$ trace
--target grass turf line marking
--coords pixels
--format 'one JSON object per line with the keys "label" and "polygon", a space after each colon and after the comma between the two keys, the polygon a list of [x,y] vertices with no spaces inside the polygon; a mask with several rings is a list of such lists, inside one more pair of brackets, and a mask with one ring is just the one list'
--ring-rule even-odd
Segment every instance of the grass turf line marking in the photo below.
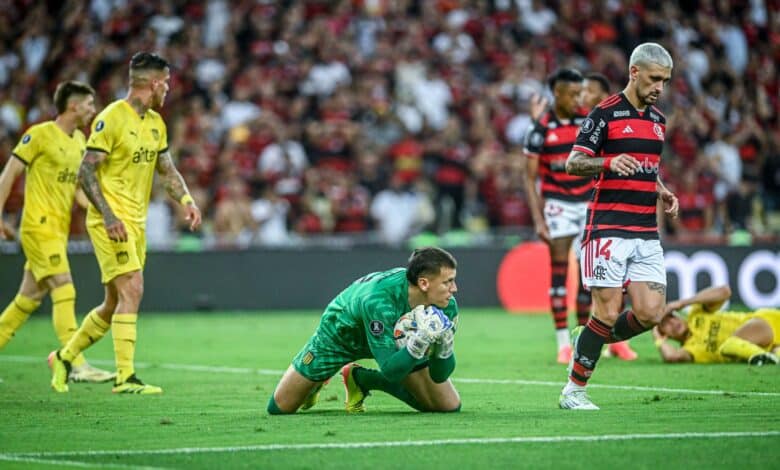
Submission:
{"label": "grass turf line marking", "polygon": [[99,463],[91,463],[67,460],[55,460],[38,458],[12,455],[13,454],[0,454],[0,461],[16,462],[49,465],[60,467],[96,468],[108,468],[131,469],[140,469],[157,470],[164,467],[154,467],[142,466]]}
{"label": "grass turf line marking", "polygon": [[634,440],[711,439],[765,437],[773,437],[780,436],[780,431],[766,431],[764,432],[708,432],[665,433],[604,435],[516,437],[500,438],[464,438],[410,441],[393,441],[338,443],[284,444],[273,444],[221,447],[193,447],[143,450],[138,449],[49,452],[6,454],[0,455],[26,457],[106,456],[167,455],[238,452],[253,452],[295,450],[377,448],[402,447],[415,447],[445,445],[508,444],[624,441]]}
{"label": "grass turf line marking", "polygon": [[[621,390],[710,395],[737,395],[771,397],[780,397],[780,392],[735,391],[731,390],[708,390],[642,386],[599,384],[588,384],[591,389],[595,388]],[[286,371],[282,370],[196,365],[176,364],[154,364],[139,362],[134,365],[138,368],[159,368],[171,370],[219,373],[250,374],[280,376]],[[499,379],[459,378],[455,377],[451,380],[456,383],[514,385],[545,386],[561,387],[565,384],[565,380],[558,382],[515,379]],[[38,357],[26,356],[0,355],[0,361],[31,363],[42,363],[46,360]],[[115,361],[103,360],[90,360],[91,364],[113,366]]]}

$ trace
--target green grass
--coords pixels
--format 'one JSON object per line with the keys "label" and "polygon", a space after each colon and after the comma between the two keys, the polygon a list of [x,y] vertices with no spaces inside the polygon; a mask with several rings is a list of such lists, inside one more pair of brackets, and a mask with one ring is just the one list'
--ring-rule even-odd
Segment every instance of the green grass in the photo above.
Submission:
{"label": "green grass", "polygon": [[[319,316],[314,312],[143,315],[140,319],[136,358],[141,379],[165,388],[162,396],[112,396],[109,385],[72,384],[69,394],[56,394],[49,389],[45,355],[56,346],[49,318],[43,312],[34,316],[0,355],[0,468],[27,468],[141,466],[176,468],[569,468],[588,466],[599,468],[752,468],[774,466],[780,457],[780,434],[766,433],[780,430],[780,367],[751,368],[745,365],[663,365],[648,335],[632,341],[641,358],[631,363],[603,357],[593,379],[590,396],[603,410],[594,413],[557,410],[558,393],[567,376],[563,366],[556,364],[552,322],[548,315],[514,316],[496,310],[464,310],[456,341],[457,367],[453,379],[464,403],[461,414],[420,414],[378,391],[367,400],[368,413],[356,416],[343,413],[344,390],[336,378],[323,390],[321,402],[312,410],[292,416],[269,417],[264,408],[281,372],[312,333]],[[109,365],[114,357],[109,336],[86,352],[93,364]],[[345,448],[343,444],[438,441],[416,446]],[[574,436],[626,436],[625,440],[574,441]],[[712,436],[724,432],[756,432],[754,436]],[[516,438],[557,436],[563,440],[530,441]],[[336,447],[289,448],[298,444],[332,444]],[[177,365],[214,367],[211,372]],[[494,442],[463,441],[477,438],[499,439]],[[622,389],[607,386],[636,386],[650,389]],[[111,452],[125,449],[132,452],[129,456]],[[262,445],[288,446],[272,449]]]}

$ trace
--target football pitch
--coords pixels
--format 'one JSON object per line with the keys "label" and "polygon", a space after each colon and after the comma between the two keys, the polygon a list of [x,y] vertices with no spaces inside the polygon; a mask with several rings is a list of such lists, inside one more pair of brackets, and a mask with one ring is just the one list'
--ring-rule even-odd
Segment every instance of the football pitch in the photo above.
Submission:
{"label": "football pitch", "polygon": [[[367,413],[348,416],[343,410],[344,390],[338,375],[323,390],[319,404],[307,412],[289,416],[268,416],[265,411],[268,398],[289,361],[312,333],[319,316],[317,312],[213,313],[201,314],[140,314],[136,359],[139,378],[164,388],[162,396],[113,396],[110,384],[72,384],[67,395],[51,391],[45,357],[57,344],[47,312],[36,313],[0,355],[0,468],[421,468],[773,468],[780,458],[780,366],[750,367],[743,364],[717,365],[662,365],[649,334],[632,341],[640,359],[630,363],[603,357],[591,382],[590,395],[601,411],[575,412],[557,409],[558,394],[566,378],[565,367],[555,363],[555,342],[550,315],[510,315],[499,310],[463,309],[455,345],[458,364],[452,379],[463,400],[462,413],[424,415],[377,391],[366,400]],[[111,369],[114,360],[110,336],[86,352],[92,364]]]}

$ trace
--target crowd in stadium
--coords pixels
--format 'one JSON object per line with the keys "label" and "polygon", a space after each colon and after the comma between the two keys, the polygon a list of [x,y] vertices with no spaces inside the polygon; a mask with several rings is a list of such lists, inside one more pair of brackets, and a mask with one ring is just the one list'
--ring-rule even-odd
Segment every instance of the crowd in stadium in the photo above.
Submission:
{"label": "crowd in stadium", "polygon": [[[204,242],[211,246],[288,245],[316,235],[350,234],[395,245],[422,231],[479,233],[520,231],[532,225],[524,191],[522,140],[531,120],[528,106],[533,95],[545,92],[545,77],[561,65],[605,74],[617,93],[626,81],[628,53],[640,42],[657,41],[669,49],[675,59],[673,77],[659,105],[668,118],[662,178],[680,199],[680,219],[665,221],[664,234],[682,241],[725,240],[734,232],[769,238],[780,233],[780,78],[780,3],[773,1],[650,1],[428,0],[176,1],[106,0],[50,2],[4,1],[0,16],[0,165],[5,162],[26,127],[54,116],[51,96],[58,81],[76,79],[90,83],[98,92],[98,108],[125,95],[128,58],[137,50],[157,51],[172,64],[171,90],[162,113],[169,127],[169,142],[180,170],[204,216]],[[161,189],[152,195],[147,236],[151,245],[170,246],[187,225]],[[2,215],[11,221],[22,211],[22,184],[20,180]],[[82,210],[75,208],[72,236],[86,238]]]}

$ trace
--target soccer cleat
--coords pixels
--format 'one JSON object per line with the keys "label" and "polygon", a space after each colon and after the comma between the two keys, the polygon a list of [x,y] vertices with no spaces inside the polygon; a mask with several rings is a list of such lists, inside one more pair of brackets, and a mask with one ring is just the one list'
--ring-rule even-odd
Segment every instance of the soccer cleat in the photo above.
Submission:
{"label": "soccer cleat", "polygon": [[56,392],[63,393],[68,392],[69,388],[67,383],[71,368],[70,362],[60,359],[59,350],[55,350],[50,353],[47,360],[49,367],[52,372],[51,386]]}
{"label": "soccer cleat", "polygon": [[585,389],[572,390],[561,394],[559,400],[559,406],[561,409],[580,410],[599,410],[599,407],[592,402],[587,395]]}
{"label": "soccer cleat", "polygon": [[571,345],[563,345],[558,351],[557,362],[561,364],[568,364],[572,357],[573,351]]}
{"label": "soccer cleat", "polygon": [[356,382],[354,378],[354,370],[362,366],[356,363],[352,363],[344,366],[341,371],[342,378],[346,391],[345,408],[348,413],[360,413],[365,412],[364,400],[367,396]]}
{"label": "soccer cleat", "polygon": [[112,393],[142,394],[161,394],[162,390],[160,387],[151,385],[145,384],[133,374],[122,383],[116,384],[112,389]]}
{"label": "soccer cleat", "polygon": [[777,365],[780,361],[780,359],[774,354],[770,352],[765,352],[757,354],[750,357],[748,361],[749,365],[761,366],[764,365]]}
{"label": "soccer cleat", "polygon": [[613,357],[617,357],[622,360],[628,361],[632,361],[637,359],[638,355],[629,345],[627,341],[620,341],[622,342],[613,343],[608,345],[608,350]]}
{"label": "soccer cleat", "polygon": [[72,366],[69,376],[69,381],[75,382],[92,383],[103,383],[115,380],[116,378],[116,372],[111,372],[94,367],[87,363],[80,366]]}
{"label": "soccer cleat", "polygon": [[300,408],[302,410],[307,410],[311,408],[316,405],[319,399],[320,392],[323,387],[328,384],[330,379],[328,379],[314,387],[309,393]]}

